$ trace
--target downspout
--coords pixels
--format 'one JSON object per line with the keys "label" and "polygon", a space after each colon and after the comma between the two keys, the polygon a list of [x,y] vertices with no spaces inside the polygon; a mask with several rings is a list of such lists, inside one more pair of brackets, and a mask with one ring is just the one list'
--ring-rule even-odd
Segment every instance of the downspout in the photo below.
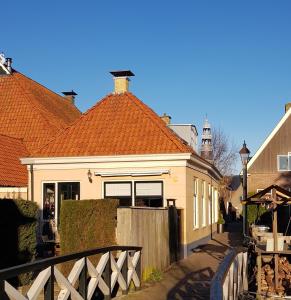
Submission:
{"label": "downspout", "polygon": [[33,166],[31,163],[30,168],[30,191],[31,201],[34,202],[34,177]]}
{"label": "downspout", "polygon": [[210,212],[210,223],[211,237],[211,241],[213,238],[213,216],[212,218],[213,212],[213,204],[212,200],[213,202],[212,195],[213,197],[212,189],[213,191],[212,182],[212,177],[210,177],[211,181],[211,189],[210,196],[211,202],[210,200],[211,204],[210,202],[211,207]]}

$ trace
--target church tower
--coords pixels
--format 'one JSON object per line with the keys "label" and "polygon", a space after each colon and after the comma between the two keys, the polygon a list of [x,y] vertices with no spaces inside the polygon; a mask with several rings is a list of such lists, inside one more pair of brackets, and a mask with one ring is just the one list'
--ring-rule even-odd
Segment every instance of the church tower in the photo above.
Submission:
{"label": "church tower", "polygon": [[201,153],[201,157],[211,162],[213,161],[213,154],[212,139],[211,126],[208,121],[207,116],[204,122],[202,136]]}

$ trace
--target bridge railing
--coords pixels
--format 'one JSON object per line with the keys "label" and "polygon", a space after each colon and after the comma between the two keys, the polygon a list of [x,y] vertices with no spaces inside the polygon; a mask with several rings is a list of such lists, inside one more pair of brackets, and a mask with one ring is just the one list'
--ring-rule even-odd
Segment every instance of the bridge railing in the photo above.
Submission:
{"label": "bridge railing", "polygon": [[[45,300],[53,300],[57,292],[57,300],[74,299],[80,300],[87,299],[92,299],[96,296],[96,292],[103,294],[105,299],[111,299],[112,294],[116,287],[121,289],[123,294],[127,293],[130,285],[133,283],[136,288],[139,288],[141,283],[141,247],[121,246],[110,246],[112,247],[99,248],[67,255],[38,260],[33,262],[9,268],[0,270],[0,299],[13,299],[26,300],[37,299],[41,294]],[[33,272],[36,276],[26,294],[24,295],[13,285],[11,279],[16,278],[21,274]],[[56,265],[74,261],[72,269],[68,276],[64,276],[61,269]],[[93,265],[91,257],[98,254],[100,258],[97,265]]]}
{"label": "bridge railing", "polygon": [[211,300],[233,300],[238,299],[239,295],[248,290],[248,284],[247,271],[248,261],[247,252],[243,252],[237,253],[235,251],[231,251],[225,258],[222,262],[213,279],[211,284],[210,297]]}

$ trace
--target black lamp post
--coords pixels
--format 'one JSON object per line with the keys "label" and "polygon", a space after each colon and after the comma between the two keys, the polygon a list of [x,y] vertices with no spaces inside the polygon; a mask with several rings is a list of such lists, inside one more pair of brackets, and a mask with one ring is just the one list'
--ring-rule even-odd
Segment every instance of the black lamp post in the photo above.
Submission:
{"label": "black lamp post", "polygon": [[[239,151],[239,155],[240,154],[243,167],[243,199],[241,200],[246,201],[247,199],[247,164],[249,160],[250,152],[246,145],[245,141],[244,141],[242,149]],[[248,235],[248,230],[247,215],[247,211],[246,204],[244,204],[243,207],[243,231],[244,235]]]}

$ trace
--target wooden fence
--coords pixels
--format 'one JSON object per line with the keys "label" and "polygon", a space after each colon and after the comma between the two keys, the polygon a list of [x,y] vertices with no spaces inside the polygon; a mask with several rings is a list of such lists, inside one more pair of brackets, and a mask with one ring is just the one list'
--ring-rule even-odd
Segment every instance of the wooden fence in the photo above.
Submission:
{"label": "wooden fence", "polygon": [[248,287],[247,268],[248,263],[247,252],[243,252],[237,253],[233,250],[227,255],[221,264],[214,277],[211,284],[210,295],[210,300],[231,300],[240,299],[238,298],[248,291]]}
{"label": "wooden fence", "polygon": [[[110,247],[93,249],[67,255],[40,260],[6,269],[0,270],[0,300],[9,299],[26,300],[39,299],[51,300],[55,299],[54,295],[57,291],[57,300],[73,299],[80,300],[88,300],[98,298],[111,299],[116,293],[119,288],[125,295],[132,284],[137,288],[140,288],[141,277],[140,268],[141,247],[112,246]],[[24,296],[13,284],[19,275],[28,272],[32,272],[38,274]],[[73,267],[68,277],[64,277],[58,264],[69,262],[75,262]],[[97,265],[93,265],[90,257],[97,254],[101,255],[100,259]]]}
{"label": "wooden fence", "polygon": [[154,208],[118,208],[117,213],[117,243],[120,245],[133,245],[143,247],[141,266],[143,274],[150,272],[153,268],[159,270],[163,270],[170,265],[169,238],[168,209]]}

